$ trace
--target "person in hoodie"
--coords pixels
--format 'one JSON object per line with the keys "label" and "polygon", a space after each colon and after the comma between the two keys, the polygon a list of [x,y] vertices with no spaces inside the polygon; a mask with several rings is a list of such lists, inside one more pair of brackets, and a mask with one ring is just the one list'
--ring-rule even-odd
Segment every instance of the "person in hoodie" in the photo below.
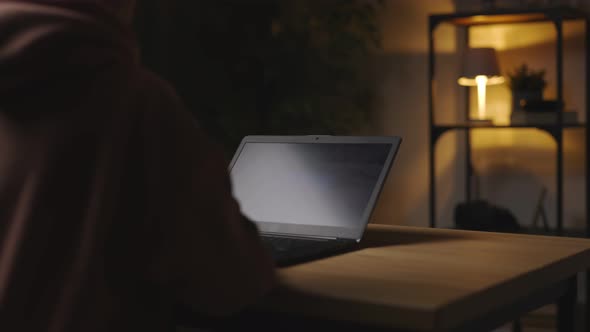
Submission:
{"label": "person in hoodie", "polygon": [[202,133],[170,86],[141,66],[129,22],[133,6],[131,1],[0,1],[0,331],[44,332],[169,331],[173,324],[173,307],[176,302],[186,303],[197,313],[216,316],[233,313],[254,302],[273,287],[276,279],[272,261],[259,240],[255,227],[241,215],[238,205],[232,196],[226,166],[221,150]]}

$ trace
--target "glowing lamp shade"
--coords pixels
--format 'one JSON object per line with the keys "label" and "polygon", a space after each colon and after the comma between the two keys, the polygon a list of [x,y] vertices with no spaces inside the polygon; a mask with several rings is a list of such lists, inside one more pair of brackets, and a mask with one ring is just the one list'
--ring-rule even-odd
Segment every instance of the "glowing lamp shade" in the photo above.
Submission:
{"label": "glowing lamp shade", "polygon": [[463,64],[461,77],[458,79],[458,83],[463,86],[476,86],[478,93],[478,119],[483,121],[486,117],[486,86],[491,85],[501,84],[505,81],[500,72],[495,50],[492,48],[469,48],[464,52],[462,64]]}

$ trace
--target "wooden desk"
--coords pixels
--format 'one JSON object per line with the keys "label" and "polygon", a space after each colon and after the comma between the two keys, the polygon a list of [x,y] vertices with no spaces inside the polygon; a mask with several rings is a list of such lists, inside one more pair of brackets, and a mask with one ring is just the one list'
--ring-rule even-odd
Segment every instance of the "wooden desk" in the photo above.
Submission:
{"label": "wooden desk", "polygon": [[346,327],[350,325],[408,331],[484,331],[516,318],[520,315],[548,303],[560,302],[559,318],[561,331],[571,331],[576,293],[576,274],[590,269],[590,240],[421,228],[370,225],[362,243],[366,248],[355,252],[282,269],[280,288],[246,316],[261,318],[266,322],[273,316],[276,320],[315,321],[345,322]]}

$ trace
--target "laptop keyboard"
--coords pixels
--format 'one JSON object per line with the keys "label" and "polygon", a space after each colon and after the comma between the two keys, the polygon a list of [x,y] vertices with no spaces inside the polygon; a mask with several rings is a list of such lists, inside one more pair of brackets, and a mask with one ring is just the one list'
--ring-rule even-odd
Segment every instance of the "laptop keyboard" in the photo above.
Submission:
{"label": "laptop keyboard", "polygon": [[354,246],[355,241],[331,240],[322,240],[282,237],[262,236],[262,241],[269,249],[277,265],[282,266],[292,264],[326,256],[343,251]]}

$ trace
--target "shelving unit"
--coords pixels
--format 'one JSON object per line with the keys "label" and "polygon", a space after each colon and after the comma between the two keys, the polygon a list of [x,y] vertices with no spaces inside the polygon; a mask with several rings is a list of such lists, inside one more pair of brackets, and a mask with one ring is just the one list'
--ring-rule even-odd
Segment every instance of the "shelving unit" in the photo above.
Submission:
{"label": "shelving unit", "polygon": [[[472,182],[473,170],[471,158],[471,130],[484,128],[490,130],[501,128],[535,128],[549,133],[556,143],[557,148],[556,167],[556,221],[554,235],[563,235],[563,134],[565,129],[586,129],[586,123],[564,123],[563,112],[558,112],[556,123],[500,125],[487,124],[483,125],[469,122],[469,94],[466,93],[464,123],[436,124],[434,114],[435,110],[434,87],[436,75],[435,47],[434,32],[441,23],[448,23],[465,30],[465,46],[469,46],[469,28],[473,26],[538,22],[552,22],[557,33],[555,55],[557,100],[563,103],[563,22],[571,20],[585,21],[585,81],[587,82],[585,90],[585,107],[586,121],[590,120],[590,56],[588,50],[590,32],[589,21],[589,16],[583,11],[567,7],[557,7],[522,10],[498,10],[483,12],[459,13],[433,15],[429,16],[429,50],[428,85],[429,132],[430,138],[429,143],[430,211],[430,227],[436,227],[436,151],[435,147],[438,140],[444,133],[453,130],[460,130],[465,132],[466,169],[465,176],[465,197],[467,202],[472,199]],[[585,190],[586,196],[586,237],[590,237],[590,177],[586,176]],[[586,147],[590,146],[590,138],[587,129],[585,135]],[[589,161],[586,153],[586,174],[588,175]]]}

